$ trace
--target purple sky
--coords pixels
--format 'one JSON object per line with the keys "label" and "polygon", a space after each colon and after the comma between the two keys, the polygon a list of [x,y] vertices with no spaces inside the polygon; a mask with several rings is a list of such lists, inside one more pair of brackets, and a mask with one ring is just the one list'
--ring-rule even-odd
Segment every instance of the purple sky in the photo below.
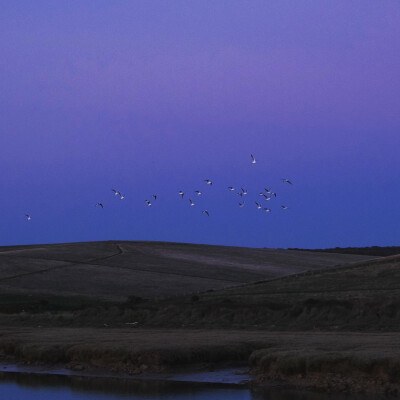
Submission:
{"label": "purple sky", "polygon": [[[400,232],[400,109],[400,2],[393,0],[244,0],[186,1],[121,0],[1,1],[0,11],[0,245],[110,239],[175,241],[265,247],[309,247],[399,245]],[[278,199],[263,203],[273,210],[270,214],[262,213],[253,205],[263,187],[270,187],[278,193]],[[238,208],[239,197],[227,191],[229,185],[248,188],[245,207]],[[177,194],[181,188],[197,203],[193,208]],[[115,187],[127,195],[123,202],[114,197],[110,190]],[[156,192],[160,198],[147,208],[143,201]],[[293,187],[279,181],[285,176],[294,181]],[[250,165],[250,152],[256,155],[257,165]],[[211,189],[203,181],[207,177],[215,182]],[[192,191],[201,189],[204,195],[197,199]],[[94,207],[98,200],[104,203],[104,210]],[[286,212],[280,209],[281,203],[291,207]],[[33,216],[29,222],[23,217],[26,212]],[[200,212],[209,209],[210,218]]]}

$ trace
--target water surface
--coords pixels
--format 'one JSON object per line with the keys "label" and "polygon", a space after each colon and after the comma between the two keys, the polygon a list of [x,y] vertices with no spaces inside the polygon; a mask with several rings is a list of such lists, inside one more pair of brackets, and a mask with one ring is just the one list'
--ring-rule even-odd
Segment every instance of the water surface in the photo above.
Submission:
{"label": "water surface", "polygon": [[0,375],[0,398],[10,400],[117,400],[121,399],[144,400],[285,400],[371,400],[368,396],[356,395],[336,395],[284,389],[280,387],[273,387],[262,392],[252,390],[246,385],[213,384],[201,383],[153,381],[137,381],[129,380],[63,376],[32,374],[6,373]]}

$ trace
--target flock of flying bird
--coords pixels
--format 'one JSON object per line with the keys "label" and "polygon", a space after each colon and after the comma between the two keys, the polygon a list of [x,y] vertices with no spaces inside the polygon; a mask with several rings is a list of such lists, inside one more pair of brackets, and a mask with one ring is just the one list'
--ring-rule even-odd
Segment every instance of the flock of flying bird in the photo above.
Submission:
{"label": "flock of flying bird", "polygon": [[[258,194],[268,201],[273,197],[277,197],[276,193],[265,187],[263,191]],[[238,202],[239,207],[243,207],[245,204],[244,198],[248,193],[246,189],[240,187],[240,190],[236,193],[242,200]],[[256,201],[255,202],[257,209],[265,211],[267,213],[271,212],[271,209],[263,206],[260,202]],[[150,207],[152,206],[152,201],[156,201],[158,197],[155,193],[151,196],[152,200],[151,201],[147,199],[144,201],[147,206]],[[120,200],[122,200],[126,197],[119,190],[111,189],[115,196],[119,196]],[[288,184],[292,185],[292,182],[288,179],[282,177],[281,181]],[[209,179],[205,179],[204,181],[207,185],[212,186],[213,182]],[[184,200],[185,193],[181,190],[177,194]],[[252,153],[251,156],[251,164],[256,164],[256,160]],[[99,202],[94,205],[103,209],[104,207],[103,203]],[[209,217],[210,215],[209,210],[203,210],[202,213]],[[195,190],[194,192],[197,196],[201,196],[202,192],[199,190]],[[190,198],[188,199],[191,206],[195,206],[195,202]],[[29,221],[32,219],[30,214],[25,214],[26,219]],[[232,192],[236,190],[233,186],[229,186],[228,190]],[[286,210],[289,208],[285,205],[281,205],[282,210]]]}

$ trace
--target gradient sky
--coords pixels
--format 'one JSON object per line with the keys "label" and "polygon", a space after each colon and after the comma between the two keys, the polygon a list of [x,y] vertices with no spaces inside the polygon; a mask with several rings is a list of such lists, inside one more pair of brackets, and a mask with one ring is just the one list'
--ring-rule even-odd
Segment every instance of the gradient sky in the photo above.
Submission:
{"label": "gradient sky", "polygon": [[[263,247],[308,247],[399,245],[400,229],[400,3],[396,0],[170,0],[47,0],[0,0],[0,245],[98,240],[160,240]],[[263,187],[271,187],[279,197],[264,204],[273,210],[270,214],[262,213],[253,205]],[[180,189],[188,193],[198,188],[205,193],[192,207],[177,195]],[[249,189],[245,208],[238,208],[239,197],[225,189],[230,185]],[[123,202],[114,197],[110,190],[115,187],[127,195]],[[150,208],[143,201],[156,192],[160,197]],[[279,181],[284,176],[293,180],[293,187]],[[211,189],[202,181],[208,177],[215,183]],[[256,155],[257,165],[250,165],[250,152]],[[200,212],[206,208],[212,213],[209,218]],[[105,204],[102,210],[94,206],[99,200]],[[286,212],[280,209],[281,203],[291,207]],[[32,221],[25,221],[25,213],[32,214]]]}

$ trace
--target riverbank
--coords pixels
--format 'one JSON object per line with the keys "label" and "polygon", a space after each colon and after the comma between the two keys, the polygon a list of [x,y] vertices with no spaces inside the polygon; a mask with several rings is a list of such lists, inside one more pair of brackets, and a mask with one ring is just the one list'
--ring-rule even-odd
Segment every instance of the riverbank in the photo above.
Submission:
{"label": "riverbank", "polygon": [[281,332],[218,330],[166,330],[131,328],[119,329],[15,327],[0,327],[0,361],[4,364],[16,363],[21,368],[31,366],[46,368],[59,368],[79,374],[92,374],[99,371],[119,376],[143,377],[147,374],[170,374],[177,370],[213,372],[242,364],[248,366],[254,383],[262,385],[272,381],[280,380],[300,387],[342,392],[370,392],[395,394],[399,391],[400,373],[400,333],[312,332]]}
{"label": "riverbank", "polygon": [[193,366],[184,369],[180,368],[162,372],[146,372],[136,375],[132,375],[121,372],[114,372],[102,369],[73,370],[66,368],[62,365],[27,365],[23,363],[18,364],[6,363],[0,364],[0,379],[11,376],[28,375],[53,376],[62,376],[74,378],[79,378],[115,380],[169,382],[178,382],[199,383],[204,384],[248,386],[250,379],[247,366],[241,365],[235,367],[206,370],[200,366]]}

